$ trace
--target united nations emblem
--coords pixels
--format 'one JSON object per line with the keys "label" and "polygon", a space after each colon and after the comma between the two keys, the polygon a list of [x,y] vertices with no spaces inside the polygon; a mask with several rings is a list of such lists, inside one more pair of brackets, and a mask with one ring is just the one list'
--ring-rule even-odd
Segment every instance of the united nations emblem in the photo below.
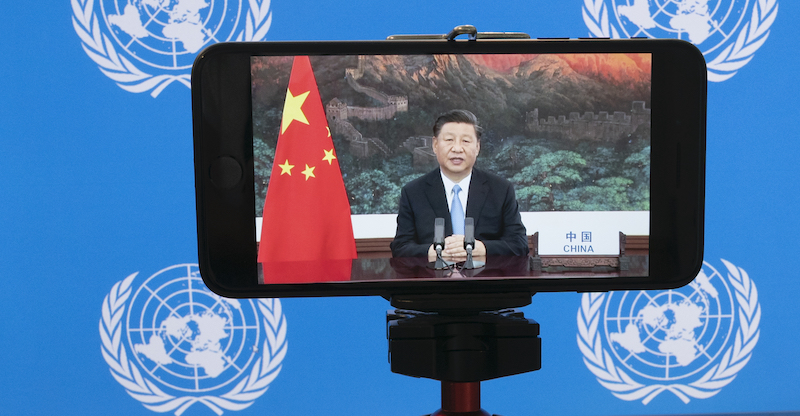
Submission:
{"label": "united nations emblem", "polygon": [[627,401],[640,400],[646,405],[663,391],[670,391],[687,404],[691,398],[710,398],[734,380],[739,371],[746,365],[758,340],[761,311],[756,287],[746,272],[723,259],[727,274],[722,274],[706,261],[694,282],[680,289],[664,291],[615,292],[583,294],[577,318],[578,326],[577,341],[587,367],[596,376],[599,383],[611,391],[614,396]]}
{"label": "united nations emblem", "polygon": [[270,0],[251,0],[247,3],[240,0],[71,0],[74,27],[81,40],[84,51],[99,67],[101,71],[125,90],[138,93],[149,91],[155,98],[167,87],[175,81],[190,87],[190,70],[196,53],[209,44],[225,41],[258,41],[264,39],[271,25]]}
{"label": "united nations emblem", "polygon": [[132,286],[138,272],[115,284],[103,302],[99,328],[102,342],[101,351],[113,377],[123,386],[128,394],[154,412],[173,412],[179,416],[195,403],[202,403],[220,416],[224,410],[240,410],[246,408],[265,392],[281,370],[281,364],[287,350],[286,332],[287,324],[278,299],[240,300],[222,298],[208,290],[203,283],[196,265],[184,264],[165,268],[146,279],[137,287]]}
{"label": "united nations emblem", "polygon": [[719,82],[729,79],[751,60],[754,54],[769,37],[769,29],[777,16],[778,8],[777,0],[584,0],[582,11],[584,21],[592,36],[613,38],[636,37],[663,38],[677,38],[693,42],[706,56],[709,80]]}

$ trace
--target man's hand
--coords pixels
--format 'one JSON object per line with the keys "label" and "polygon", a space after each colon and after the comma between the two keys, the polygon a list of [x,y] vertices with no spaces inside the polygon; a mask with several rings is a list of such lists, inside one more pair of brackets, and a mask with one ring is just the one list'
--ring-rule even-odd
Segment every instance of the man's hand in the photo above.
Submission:
{"label": "man's hand", "polygon": [[429,247],[428,254],[428,260],[432,262],[435,262],[437,258],[436,251],[433,244]]}
{"label": "man's hand", "polygon": [[[443,252],[443,258],[450,260],[465,260],[467,256],[467,253],[464,247],[464,235],[452,235],[445,238],[445,244]],[[476,239],[475,244],[472,252],[474,256],[486,256],[486,249],[484,244],[480,241]]]}
{"label": "man's hand", "polygon": [[[443,259],[450,261],[466,261],[467,253],[464,247],[464,235],[452,235],[445,238],[445,242],[442,254]],[[473,257],[486,256],[486,249],[484,244],[480,240],[476,240],[473,250]],[[433,245],[430,245],[428,252],[428,257],[429,261],[436,261],[436,252]]]}

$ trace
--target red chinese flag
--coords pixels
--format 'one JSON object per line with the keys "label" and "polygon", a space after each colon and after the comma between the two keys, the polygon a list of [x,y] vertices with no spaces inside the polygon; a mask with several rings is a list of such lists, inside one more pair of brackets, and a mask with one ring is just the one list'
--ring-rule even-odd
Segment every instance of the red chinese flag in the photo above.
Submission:
{"label": "red chinese flag", "polygon": [[281,127],[264,207],[258,260],[262,265],[265,283],[299,283],[350,279],[351,260],[357,257],[350,214],[350,208],[341,173],[316,82],[308,56],[297,56],[294,60],[283,110]]}

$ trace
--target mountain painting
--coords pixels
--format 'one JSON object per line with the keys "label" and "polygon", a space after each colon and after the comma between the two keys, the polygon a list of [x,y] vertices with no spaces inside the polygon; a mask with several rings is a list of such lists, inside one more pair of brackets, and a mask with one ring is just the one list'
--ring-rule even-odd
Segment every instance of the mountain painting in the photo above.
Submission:
{"label": "mountain painting", "polygon": [[[311,56],[311,61],[347,190],[352,214],[396,214],[401,186],[438,166],[432,150],[432,127],[438,115],[453,109],[465,109],[475,113],[484,129],[477,166],[509,179],[515,186],[521,211],[649,211],[651,100],[651,54],[552,54],[532,55],[484,54],[480,55],[433,55]],[[253,137],[257,217],[266,196],[293,56],[251,58],[253,113]]]}

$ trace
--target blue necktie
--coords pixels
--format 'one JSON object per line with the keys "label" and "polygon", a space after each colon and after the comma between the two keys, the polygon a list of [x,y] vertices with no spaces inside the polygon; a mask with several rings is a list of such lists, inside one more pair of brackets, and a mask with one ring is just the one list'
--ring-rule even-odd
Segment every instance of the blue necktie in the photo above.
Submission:
{"label": "blue necktie", "polygon": [[464,223],[465,225],[464,211],[458,194],[461,190],[460,185],[455,185],[453,189],[454,195],[453,200],[451,206],[451,219],[453,230],[453,234],[464,235]]}

